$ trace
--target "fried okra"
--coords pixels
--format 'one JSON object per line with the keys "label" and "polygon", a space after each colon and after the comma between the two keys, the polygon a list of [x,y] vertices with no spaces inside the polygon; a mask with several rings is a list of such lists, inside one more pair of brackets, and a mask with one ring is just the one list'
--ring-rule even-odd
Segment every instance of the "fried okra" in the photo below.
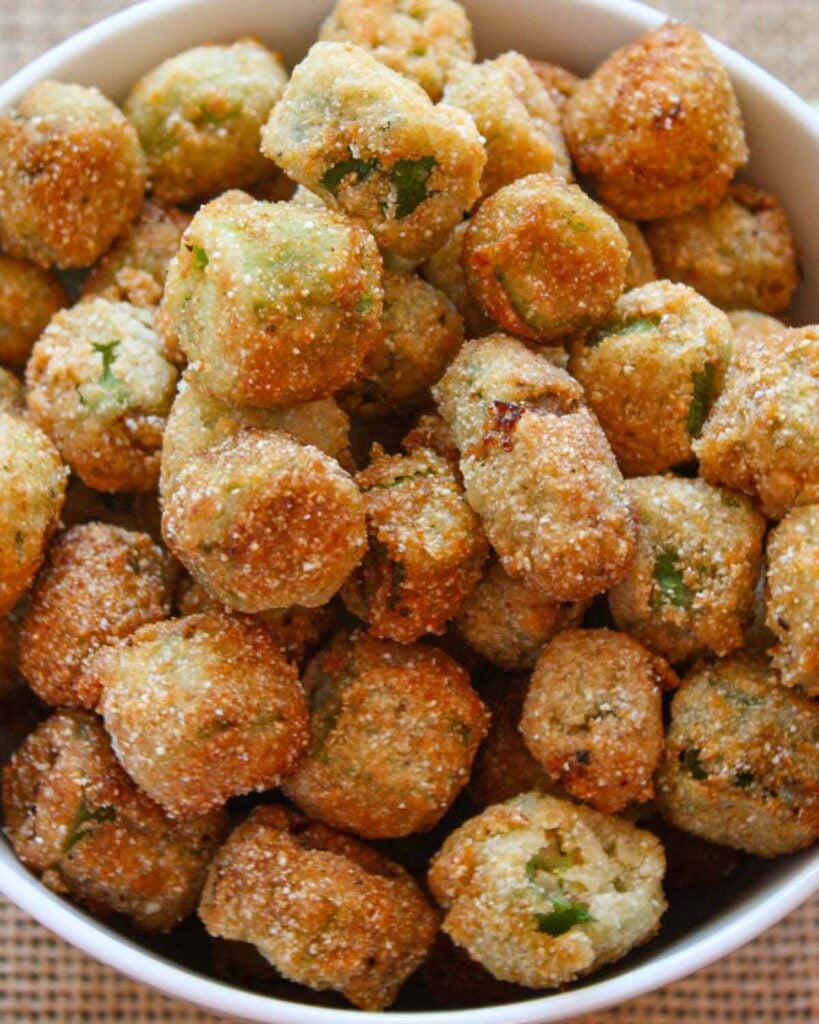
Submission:
{"label": "fried okra", "polygon": [[457,628],[470,645],[490,662],[504,669],[513,671],[533,668],[542,647],[559,632],[579,625],[587,606],[586,601],[560,602],[544,597],[540,591],[522,579],[510,576],[499,562],[492,562],[479,583],[466,598],[456,619]]}
{"label": "fried okra", "polygon": [[378,337],[382,309],[381,260],[374,241],[362,225],[330,210],[306,208],[293,204],[256,202],[243,193],[230,192],[201,208],[185,232],[180,252],[170,265],[163,303],[163,316],[192,365],[191,372],[200,385],[225,402],[261,406],[290,404],[327,397],[353,379]]}
{"label": "fried okra", "polygon": [[590,175],[602,200],[628,218],[643,220],[674,216],[698,205],[713,207],[722,198],[735,171],[746,163],[748,154],[740,111],[729,77],[698,31],[670,21],[614,52],[586,80],[580,81],[565,107],[563,128],[572,158],[583,173]]}
{"label": "fried okra", "polygon": [[136,129],[147,157],[148,170],[154,195],[164,202],[180,203],[256,182],[267,174],[271,166],[259,151],[261,129],[282,93],[288,77],[280,58],[253,40],[244,38],[231,44],[201,46],[177,54],[150,71],[133,86],[123,108]]}
{"label": "fried okra", "polygon": [[99,707],[121,763],[140,788],[176,817],[203,812],[222,805],[230,796],[274,787],[290,771],[303,750],[307,739],[307,710],[297,674],[264,625],[248,617],[219,613],[197,615],[143,626],[125,638],[99,649],[85,664],[76,687],[81,700],[102,693]]}
{"label": "fried okra", "polygon": [[364,499],[369,545],[364,559],[342,589],[342,596],[349,610],[366,623],[372,635],[408,643],[427,633],[442,633],[480,577],[488,548],[480,521],[466,500],[450,462],[428,449],[419,448],[411,454],[388,456],[376,446],[371,464],[355,477]]}
{"label": "fried okra", "polygon": [[87,486],[99,491],[149,492],[157,488],[163,431],[176,388],[178,370],[163,357],[152,310],[98,298],[57,313],[35,346],[27,368],[27,403],[32,419],[50,435],[63,458]]}
{"label": "fried okra", "polygon": [[489,541],[499,555],[504,569],[555,601],[579,601],[606,590],[623,575],[634,551],[634,526],[622,477],[604,434],[583,401],[581,386],[571,377],[512,338],[499,334],[466,343],[434,391],[441,413],[451,429],[460,454],[467,499],[482,520]]}
{"label": "fried okra", "polygon": [[725,489],[712,487],[703,480],[669,477],[641,477],[626,482],[637,525],[637,554],[620,581],[609,592],[609,605],[616,624],[674,663],[710,652],[723,656],[743,646],[743,630],[753,615],[754,591],[760,573],[762,541],[766,522],[747,498]]}
{"label": "fried okra", "polygon": [[368,53],[349,43],[319,42],[295,69],[282,99],[273,111],[263,134],[262,150],[295,180],[318,194],[325,202],[364,222],[381,247],[407,258],[420,258],[435,251],[480,196],[480,178],[486,158],[481,138],[469,114],[446,104],[434,105],[421,88],[385,66]]}
{"label": "fried okra", "polygon": [[735,350],[723,392],[705,423],[701,437],[692,445],[700,461],[700,474],[713,484],[721,483],[758,497],[767,516],[779,519],[793,506],[819,502],[819,390],[815,384],[819,371],[819,327],[811,326],[770,335],[758,334]]}
{"label": "fried okra", "polygon": [[462,261],[470,291],[480,301],[486,313],[504,329],[523,338],[547,342],[578,331],[591,329],[607,318],[623,289],[629,254],[627,242],[612,217],[574,185],[568,184],[547,174],[533,174],[505,186],[484,202],[470,221],[463,242]]}
{"label": "fried okra", "polygon": [[453,0],[337,0],[332,12],[322,25],[319,37],[322,41],[348,42],[366,50],[374,57],[392,70],[416,81],[429,95],[433,101],[438,101],[455,65],[460,62],[471,62],[475,56],[471,25],[463,6]]}
{"label": "fried okra", "polygon": [[233,831],[212,864],[198,911],[210,934],[251,943],[286,977],[318,990],[338,989],[353,1005],[366,1010],[382,1010],[393,1002],[401,985],[425,958],[437,931],[437,916],[413,879],[405,870],[364,844],[279,806],[259,806]]}
{"label": "fried okra", "polygon": [[288,406],[269,408],[230,405],[222,402],[183,378],[170,412],[163,442],[160,488],[163,495],[169,497],[177,477],[191,456],[214,447],[228,438],[234,438],[245,428],[255,428],[261,431],[284,431],[301,444],[314,446],[345,466],[352,465],[349,450],[349,419],[334,399],[330,398]]}
{"label": "fried okra", "polygon": [[581,79],[571,71],[559,65],[546,61],[530,59],[529,63],[541,82],[547,89],[554,105],[560,114],[562,114],[566,103],[576,89]]}
{"label": "fried okra", "polygon": [[649,247],[643,232],[637,224],[621,216],[611,209],[605,209],[612,216],[627,242],[629,250],[629,259],[626,267],[625,278],[625,287],[628,291],[656,280],[659,276]]}
{"label": "fried okra", "polygon": [[[77,706],[80,702],[75,691],[76,677],[83,664],[100,645],[128,635],[142,625],[162,620],[170,613],[172,583],[169,559],[147,534],[127,531],[114,526],[96,523],[73,527],[58,536],[49,549],[47,564],[39,575],[23,617],[21,637],[21,671],[38,696],[52,705]],[[95,706],[98,694],[90,696],[90,706]]]}
{"label": "fried okra", "polygon": [[663,765],[656,781],[658,807],[672,825],[706,839],[761,856],[779,856],[809,845],[819,837],[819,705],[779,685],[778,677],[763,658],[740,653],[715,664],[696,666],[683,681],[673,700]]}
{"label": "fried okra", "polygon": [[460,827],[448,838],[433,861],[429,874],[430,889],[445,911],[443,930],[498,979],[534,988],[554,988],[618,959],[653,936],[666,905],[661,884],[666,861],[659,839],[626,821],[540,793],[529,793],[489,808]]}
{"label": "fried okra", "polygon": [[767,624],[779,640],[773,651],[773,663],[780,672],[782,684],[797,686],[810,696],[819,697],[819,587],[816,582],[819,565],[819,504],[793,509],[770,534],[767,545],[768,567],[766,593]]}
{"label": "fried okra", "polygon": [[25,411],[25,393],[22,383],[15,374],[0,367],[0,412],[20,414]]}
{"label": "fried okra", "polygon": [[86,712],[60,711],[44,722],[31,734],[3,769],[3,801],[6,833],[20,860],[55,892],[69,895],[96,913],[122,913],[139,929],[165,931],[177,926],[196,906],[208,866],[225,830],[226,821],[222,810],[173,820],[132,782],[118,763],[100,719]]}
{"label": "fried okra", "polygon": [[42,266],[81,267],[92,265],[139,213],[145,188],[145,163],[136,132],[119,109],[96,89],[44,80],[27,90],[16,109],[0,117],[0,245],[7,254],[32,260]]}
{"label": "fried okra", "polygon": [[732,331],[726,315],[688,287],[659,280],[628,292],[616,302],[611,319],[591,334],[574,342],[569,369],[583,387],[588,403],[597,416],[625,476],[652,475],[693,460],[692,443],[699,436],[709,412],[722,388],[731,353]]}
{"label": "fried okra", "polygon": [[646,226],[646,237],[661,277],[688,284],[716,305],[726,310],[750,309],[769,314],[779,313],[787,307],[800,278],[795,241],[785,212],[775,197],[744,183],[732,185],[726,196],[712,209],[698,207],[674,217],[655,221]]}
{"label": "fried okra", "polygon": [[245,429],[214,447],[191,456],[177,476],[163,508],[163,534],[168,547],[210,594],[229,607],[250,613],[299,605],[318,607],[330,600],[363,556],[366,545],[365,507],[357,486],[336,462],[314,447],[300,444],[284,432]]}
{"label": "fried okra", "polygon": [[157,306],[161,300],[169,263],[179,250],[182,236],[192,217],[178,208],[149,201],[144,206],[138,221],[131,225],[100,260],[83,283],[82,298],[87,299],[99,297],[115,301],[127,301],[136,306]]}
{"label": "fried okra", "polygon": [[431,828],[441,818],[467,782],[475,753],[488,728],[489,714],[470,684],[468,675],[454,660],[436,648],[377,640],[363,633],[341,634],[309,663],[303,681],[311,711],[309,744],[305,755],[284,785],[285,794],[305,813],[327,824],[369,838],[398,838]]}
{"label": "fried okra", "polygon": [[663,753],[662,689],[675,687],[679,681],[670,666],[632,637],[607,629],[575,629],[562,632],[543,649],[536,664],[519,728],[532,755],[569,794],[607,814],[620,813],[632,802],[642,803],[652,799],[654,792],[652,778]]}
{"label": "fried okra", "polygon": [[386,271],[383,280],[384,297],[381,329],[377,340],[367,355],[357,376],[340,395],[341,403],[354,415],[368,417],[411,411],[424,401],[430,388],[439,378],[462,344],[464,333],[462,319],[444,293],[415,275]]}
{"label": "fried okra", "polygon": [[8,613],[28,588],[43,561],[48,542],[58,526],[65,495],[67,473],[53,444],[39,428],[17,415],[0,410],[0,616]]}
{"label": "fried okra", "polygon": [[498,328],[490,319],[479,302],[470,292],[461,260],[465,235],[469,225],[467,220],[456,226],[449,235],[442,246],[423,263],[421,272],[425,279],[445,294],[455,307],[463,319],[467,338],[478,338],[494,332]]}
{"label": "fried okra", "polygon": [[34,343],[57,311],[68,304],[68,296],[58,277],[53,273],[25,260],[0,254],[0,363],[16,369],[24,367]]}
{"label": "fried okra", "polygon": [[781,333],[787,328],[780,320],[753,310],[729,311],[727,315],[733,331],[733,350],[735,351],[742,347],[746,341],[770,337]]}
{"label": "fried okra", "polygon": [[525,57],[515,52],[508,52],[495,59],[477,64],[460,63],[451,71],[444,94],[444,102],[466,110],[471,116],[485,141],[487,158],[481,180],[481,195],[486,196],[528,174],[545,173],[571,181],[571,166],[560,126],[560,117],[549,94]]}

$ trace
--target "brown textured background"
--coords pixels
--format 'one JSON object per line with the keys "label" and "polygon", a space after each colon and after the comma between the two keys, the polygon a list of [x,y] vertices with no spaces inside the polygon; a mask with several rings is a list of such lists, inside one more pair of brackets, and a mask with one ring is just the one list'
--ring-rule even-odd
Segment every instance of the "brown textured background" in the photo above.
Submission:
{"label": "brown textured background", "polygon": [[[819,897],[814,898],[777,927],[725,960],[682,981],[605,1013],[585,1019],[588,1024],[819,1024]],[[0,897],[0,1024],[207,1024],[215,1018],[129,981],[63,943]],[[806,97],[819,100],[819,0],[654,0],[655,6],[697,26],[746,54]],[[119,0],[0,0],[0,80],[67,35],[130,3]],[[513,9],[514,0],[497,0]]]}

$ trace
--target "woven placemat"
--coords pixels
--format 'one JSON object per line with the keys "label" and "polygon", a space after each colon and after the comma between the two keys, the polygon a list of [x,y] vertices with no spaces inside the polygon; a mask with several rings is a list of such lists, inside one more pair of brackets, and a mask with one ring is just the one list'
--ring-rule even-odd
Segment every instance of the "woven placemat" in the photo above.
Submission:
{"label": "woven placemat", "polygon": [[[817,896],[771,931],[725,960],[680,982],[608,1012],[587,1018],[584,1024],[667,1024],[681,1024],[819,1024],[819,900]],[[101,966],[51,934],[0,897],[0,1024],[204,1024],[215,1019],[210,1015],[164,997]],[[735,46],[806,96],[819,97],[819,1],[810,0],[655,0],[656,5]],[[0,80],[63,37],[128,4],[117,0],[0,0]]]}

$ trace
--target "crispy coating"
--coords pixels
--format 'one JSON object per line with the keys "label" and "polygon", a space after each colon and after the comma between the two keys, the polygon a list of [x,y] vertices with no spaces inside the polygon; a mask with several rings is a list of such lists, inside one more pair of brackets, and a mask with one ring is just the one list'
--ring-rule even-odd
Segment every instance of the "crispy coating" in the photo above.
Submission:
{"label": "crispy coating", "polygon": [[761,656],[738,654],[715,664],[698,665],[688,674],[674,697],[663,765],[657,777],[657,801],[662,814],[676,827],[712,841],[766,857],[779,856],[812,844],[819,836],[819,705],[779,685],[777,674]]}
{"label": "crispy coating", "polygon": [[337,0],[330,15],[321,26],[319,37],[322,41],[348,42],[366,50],[387,67],[417,82],[429,95],[434,102],[440,100],[444,87],[456,63],[473,61],[475,56],[471,25],[464,7],[453,0]]}
{"label": "crispy coating", "polygon": [[785,212],[776,198],[745,183],[732,185],[725,197],[712,209],[697,207],[677,216],[652,222],[646,226],[646,237],[661,277],[688,284],[716,305],[727,310],[750,309],[769,314],[779,313],[787,307],[800,278],[795,241]]}
{"label": "crispy coating", "polygon": [[19,623],[15,615],[2,615],[0,619],[0,699],[16,688],[20,677],[18,673],[19,661]]}
{"label": "crispy coating", "polygon": [[532,755],[570,795],[609,815],[621,812],[632,802],[641,803],[654,798],[653,776],[663,752],[662,689],[674,688],[679,682],[670,666],[632,637],[607,629],[574,629],[561,632],[542,650],[533,674],[520,725],[521,732]]}
{"label": "crispy coating", "polygon": [[456,619],[457,628],[470,645],[489,661],[501,668],[512,671],[533,668],[541,648],[559,632],[579,625],[587,606],[587,601],[560,602],[544,597],[540,591],[522,579],[510,576],[499,562],[493,561],[479,583],[466,598]]}
{"label": "crispy coating", "polygon": [[791,507],[819,502],[819,390],[816,383],[819,372],[819,327],[811,326],[769,335],[758,333],[735,350],[723,392],[694,445],[702,476],[713,483],[721,483],[757,497],[769,518],[780,519]]}
{"label": "crispy coating", "polygon": [[348,468],[352,463],[349,448],[349,419],[334,399],[330,398],[288,406],[269,408],[229,405],[203,391],[185,377],[181,382],[169,416],[163,442],[160,490],[166,498],[170,496],[176,478],[191,456],[214,447],[228,438],[234,438],[245,428],[255,428],[261,431],[284,431],[303,445],[313,445]]}
{"label": "crispy coating", "polygon": [[[39,697],[52,705],[73,706],[80,704],[74,682],[84,662],[103,644],[128,635],[141,626],[167,618],[171,605],[172,575],[167,555],[145,533],[135,533],[99,522],[73,527],[58,536],[49,549],[47,564],[40,573],[22,619],[20,670]],[[84,703],[92,708],[100,696],[86,693]]]}
{"label": "crispy coating", "polygon": [[374,241],[362,225],[330,210],[310,209],[293,204],[257,202],[242,192],[230,192],[201,208],[186,231],[178,256],[170,264],[162,309],[169,329],[192,364],[191,372],[202,387],[228,403],[273,407],[327,397],[354,377],[378,336],[382,309],[381,260]]}
{"label": "crispy coating", "polygon": [[250,613],[299,604],[308,607],[322,606],[334,595],[362,557],[367,543],[363,498],[347,473],[333,460],[313,446],[299,444],[287,433],[246,428],[212,448],[192,455],[181,470],[163,506],[163,534],[168,547],[212,596],[229,607]]}
{"label": "crispy coating", "polygon": [[192,216],[175,207],[148,200],[144,205],[139,219],[126,230],[95,266],[83,283],[81,298],[86,299],[100,297],[115,301],[126,301],[141,307],[158,305],[162,296],[169,263],[178,251],[182,236]]}
{"label": "crispy coating", "polygon": [[539,793],[528,793],[489,808],[460,827],[448,838],[433,861],[429,875],[430,890],[446,912],[443,930],[498,979],[535,988],[556,987],[599,968],[653,937],[666,906],[661,884],[666,862],[658,838],[621,819]]}
{"label": "crispy coating", "polygon": [[445,458],[428,449],[420,448],[410,454],[389,456],[376,446],[369,466],[357,474],[356,481],[364,497],[369,545],[363,561],[344,586],[341,594],[349,610],[368,625],[370,634],[408,644],[426,633],[443,634],[447,622],[455,616],[467,595],[477,585],[488,550],[480,520],[467,502],[453,468]]}
{"label": "crispy coating", "polygon": [[626,239],[629,249],[629,260],[626,267],[625,278],[625,287],[628,291],[656,280],[659,275],[650,249],[643,231],[636,223],[621,216],[611,209],[606,208],[606,212],[612,216],[620,230]]}
{"label": "crispy coating", "polygon": [[153,194],[163,202],[180,203],[249,184],[265,177],[271,166],[259,152],[260,132],[271,110],[282,94],[288,77],[280,58],[252,39],[241,39],[231,44],[200,46],[175,55],[146,74],[132,87],[123,109],[137,131],[146,154]]}
{"label": "crispy coating", "polygon": [[569,370],[580,382],[626,477],[655,474],[693,460],[692,443],[701,433],[705,420],[722,388],[731,353],[732,333],[727,316],[687,286],[658,280],[626,293],[616,302],[611,319],[592,334],[574,342]]}
{"label": "crispy coating", "polygon": [[470,292],[461,260],[465,235],[468,228],[468,221],[463,221],[452,230],[441,247],[428,257],[421,267],[421,272],[425,279],[443,292],[455,307],[463,319],[467,338],[479,338],[491,333],[498,328],[487,315],[480,303]]}
{"label": "crispy coating", "polygon": [[420,86],[386,67],[364,50],[347,43],[317,42],[294,71],[281,102],[276,106],[263,133],[262,150],[300,184],[317,193],[326,203],[364,222],[381,247],[413,260],[433,253],[478,198],[485,154],[478,131],[468,113],[445,104],[434,105]]}
{"label": "crispy coating", "polygon": [[96,89],[45,80],[27,90],[16,109],[0,117],[0,246],[10,255],[29,259],[42,266],[81,267],[92,265],[139,213],[145,188],[145,162],[136,133],[120,110]]}
{"label": "crispy coating", "polygon": [[733,350],[737,351],[748,341],[770,337],[780,334],[787,327],[782,321],[754,310],[734,310],[727,313],[733,332]]}
{"label": "crispy coating", "polygon": [[392,1003],[404,981],[426,957],[437,929],[437,917],[414,880],[399,866],[365,845],[279,806],[258,807],[232,833],[212,864],[198,912],[210,934],[252,943],[286,977],[318,990],[337,989],[354,1005],[365,1010],[382,1010]]}
{"label": "crispy coating", "polygon": [[63,526],[68,527],[89,523],[104,523],[131,531],[148,534],[156,541],[161,541],[161,513],[158,493],[148,492],[134,494],[97,492],[89,488],[77,477],[71,476],[61,517]]}
{"label": "crispy coating", "polygon": [[766,591],[766,622],[779,641],[772,653],[774,666],[779,670],[783,685],[800,687],[808,696],[819,697],[819,583],[816,576],[819,566],[819,504],[793,509],[769,535],[767,546],[768,569]]}
{"label": "crispy coating", "polygon": [[438,822],[467,782],[474,756],[490,722],[488,712],[470,685],[467,673],[441,650],[416,644],[402,645],[355,633],[341,634],[309,663],[303,680],[311,710],[310,739],[306,755],[284,784],[284,792],[307,814],[327,824],[369,838],[395,838],[426,830]]}
{"label": "crispy coating", "polygon": [[9,612],[28,588],[43,561],[48,542],[59,524],[65,494],[67,473],[53,444],[38,427],[11,413],[0,411],[0,616]]}
{"label": "crispy coating", "polygon": [[472,117],[485,142],[487,158],[481,180],[481,195],[487,196],[527,174],[546,173],[565,180],[572,180],[571,164],[560,126],[560,115],[549,94],[526,58],[511,50],[495,59],[478,64],[460,63],[453,68],[446,85],[444,102],[466,110]]}
{"label": "crispy coating", "polygon": [[697,30],[669,21],[611,54],[590,77],[579,83],[566,105],[562,126],[573,159],[582,172],[591,176],[602,200],[628,218],[640,220],[674,216],[696,205],[713,206],[722,198],[735,171],[745,164],[748,154],[740,111],[728,75]]}
{"label": "crispy coating", "polygon": [[15,374],[10,371],[0,367],[0,412],[22,414],[25,409],[25,394],[22,382]]}
{"label": "crispy coating", "polygon": [[723,656],[743,646],[743,630],[752,618],[755,589],[760,571],[765,521],[747,498],[701,480],[669,477],[641,477],[626,482],[637,524],[636,556],[624,576],[609,592],[609,605],[617,627],[633,635],[673,663],[710,652]]}
{"label": "crispy coating", "polygon": [[466,343],[434,391],[440,413],[449,425],[461,456],[460,465],[469,502],[482,519],[488,540],[497,551],[504,569],[555,601],[580,601],[607,589],[623,575],[634,550],[634,527],[622,477],[601,428],[583,402],[581,386],[566,373],[510,337],[499,334]]}
{"label": "crispy coating", "polygon": [[422,404],[430,388],[439,378],[462,344],[464,336],[463,321],[445,294],[415,275],[386,271],[383,280],[384,297],[381,327],[378,339],[368,353],[356,378],[340,395],[340,401],[352,415],[367,417],[412,411]]}
{"label": "crispy coating", "polygon": [[462,261],[470,291],[479,300],[487,314],[504,329],[523,338],[548,342],[578,331],[591,329],[607,318],[623,289],[629,254],[627,241],[611,216],[575,186],[545,174],[533,174],[507,185],[485,201],[470,221],[463,242]]}
{"label": "crispy coating", "polygon": [[230,796],[276,787],[301,755],[307,740],[307,709],[296,670],[285,657],[264,625],[244,616],[216,613],[197,615],[143,626],[126,638],[99,649],[85,665],[76,686],[80,699],[102,691],[99,707],[120,762],[136,783],[174,817],[204,812],[223,804]]}
{"label": "crispy coating", "polygon": [[409,455],[420,449],[428,449],[446,459],[458,474],[459,453],[453,439],[452,434],[445,420],[438,413],[424,413],[418,417],[414,425],[401,441],[401,446]]}
{"label": "crispy coating", "polygon": [[226,820],[221,810],[173,821],[157,804],[137,788],[118,763],[99,718],[86,712],[62,710],[44,722],[31,734],[4,768],[3,802],[6,830],[17,856],[53,891],[70,895],[96,913],[121,913],[140,929],[166,931],[176,926],[195,908],[209,864],[225,830]]}
{"label": "crispy coating", "polygon": [[554,105],[560,114],[562,114],[567,101],[573,94],[581,80],[577,75],[562,66],[546,61],[530,59],[529,63],[541,82],[547,89]]}
{"label": "crispy coating", "polygon": [[56,274],[26,260],[0,254],[0,363],[16,369],[24,367],[34,343],[45,328],[52,316],[69,302],[68,295]]}
{"label": "crispy coating", "polygon": [[152,309],[141,309],[128,303],[96,299],[57,313],[34,347],[26,372],[28,410],[35,422],[50,435],[65,461],[87,486],[99,491],[149,492],[157,488],[163,430],[176,388],[178,372],[163,356]]}

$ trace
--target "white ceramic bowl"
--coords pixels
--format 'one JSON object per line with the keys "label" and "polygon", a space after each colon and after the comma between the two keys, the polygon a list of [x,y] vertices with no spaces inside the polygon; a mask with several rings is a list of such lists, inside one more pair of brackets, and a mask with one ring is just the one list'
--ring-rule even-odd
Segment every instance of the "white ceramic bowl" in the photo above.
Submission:
{"label": "white ceramic bowl", "polygon": [[[443,1013],[391,1013],[395,1024],[413,1024],[437,1018],[450,1024],[539,1024],[593,1012],[665,985],[729,953],[768,928],[819,889],[819,848],[766,864],[751,865],[705,899],[694,891],[676,903],[659,938],[612,968],[568,990],[505,1006]],[[98,86],[113,99],[120,100],[133,80],[163,59],[190,46],[252,34],[281,51],[291,67],[307,50],[330,3],[325,0],[214,0],[149,0],[89,28],[30,64],[0,87],[0,110],[14,103],[26,88],[45,77]],[[213,1011],[248,1020],[281,1024],[361,1024],[363,1014],[273,999],[224,984],[198,972],[210,969],[204,956],[191,955],[176,938],[159,944],[160,953],[116,933],[47,890],[18,863],[8,845],[0,840],[0,891],[47,927],[101,961],[142,982]],[[730,49],[714,42],[714,48],[731,73],[746,120],[751,154],[749,178],[778,195],[789,212],[799,242],[806,274],[795,303],[796,323],[819,322],[819,122],[806,104],[775,79]],[[553,60],[585,74],[613,49],[665,19],[663,14],[629,0],[464,0],[474,23],[479,51],[489,56],[514,47],[533,57]],[[9,745],[8,727],[0,721],[0,749]]]}

